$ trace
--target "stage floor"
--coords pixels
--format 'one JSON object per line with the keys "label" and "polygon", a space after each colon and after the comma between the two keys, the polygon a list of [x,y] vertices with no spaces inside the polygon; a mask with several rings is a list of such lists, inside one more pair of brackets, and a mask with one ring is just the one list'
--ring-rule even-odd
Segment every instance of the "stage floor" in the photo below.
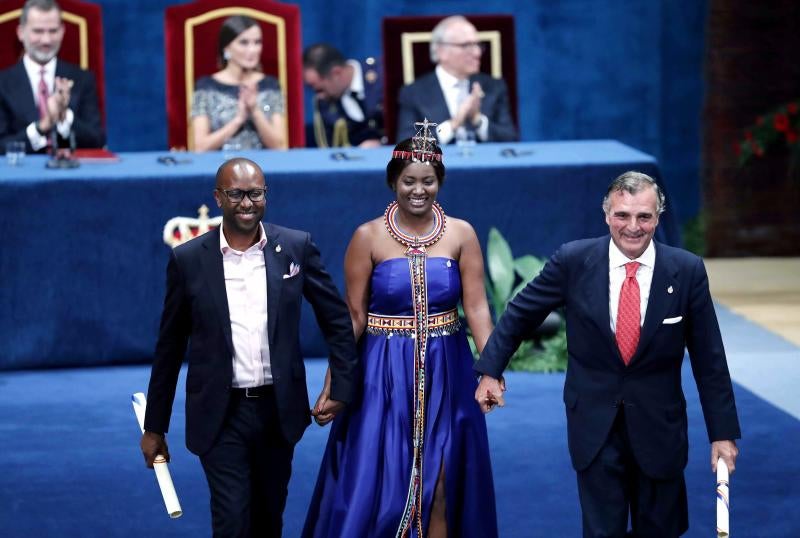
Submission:
{"label": "stage floor", "polygon": [[[173,461],[171,467],[185,516],[171,521],[166,515],[152,472],[144,468],[138,445],[139,433],[130,402],[130,394],[146,389],[149,367],[135,366],[8,372],[0,373],[0,429],[5,443],[0,454],[0,519],[5,537],[127,537],[136,535],[189,537],[209,535],[208,492],[200,464],[184,447],[184,374],[181,375],[169,438]],[[731,483],[732,529],[739,537],[800,536],[800,518],[796,509],[800,484],[791,478],[800,475],[800,460],[790,457],[800,440],[800,395],[788,385],[797,379],[798,347],[722,306],[717,308],[728,351],[744,439],[739,442],[741,455]],[[508,376],[507,407],[487,415],[500,533],[505,538],[580,536],[580,515],[574,473],[569,462],[562,397],[563,374],[545,375],[511,372]],[[690,512],[690,537],[714,536],[715,481],[709,467],[709,447],[689,363],[685,360],[683,375],[689,418],[690,453],[686,474]],[[329,430],[312,426],[296,448],[285,521],[285,537],[299,536]],[[312,399],[321,386],[326,364],[321,360],[307,360],[308,382]]]}
{"label": "stage floor", "polygon": [[741,258],[737,259],[714,259],[706,260],[712,294],[717,304],[726,307],[718,310],[730,370],[733,380],[800,420],[800,396],[796,383],[800,376],[800,258]]}
{"label": "stage floor", "polygon": [[[184,373],[181,377],[169,437],[173,461],[171,468],[185,516],[171,521],[166,515],[152,472],[144,467],[138,445],[139,433],[130,402],[131,393],[147,389],[148,365],[95,368],[0,372],[0,427],[5,445],[0,453],[0,518],[3,536],[25,538],[75,536],[98,538],[138,536],[181,537],[208,536],[210,523],[207,488],[199,461],[184,448]],[[712,260],[707,263],[735,389],[743,436],[737,470],[731,481],[731,529],[738,537],[800,536],[800,515],[795,507],[800,496],[800,460],[791,456],[800,442],[800,393],[796,387],[800,365],[800,346],[770,329],[769,316],[757,320],[738,310],[759,303],[767,314],[776,305],[798,306],[797,301],[787,300],[796,288],[796,260]],[[508,376],[507,407],[487,415],[500,536],[518,538],[580,535],[580,515],[574,473],[569,462],[562,397],[563,374],[543,375],[511,372]],[[709,468],[709,445],[688,360],[682,373],[689,417],[689,461],[686,471],[690,516],[689,537],[714,536],[715,480]],[[300,533],[329,430],[311,426],[296,450],[285,520],[285,537],[292,538]],[[309,392],[313,400],[323,381],[325,361],[307,360]],[[744,297],[738,304],[731,297]]]}
{"label": "stage floor", "polygon": [[800,347],[800,258],[718,258],[705,260],[709,276],[710,287],[715,300],[741,316],[785,338]]}

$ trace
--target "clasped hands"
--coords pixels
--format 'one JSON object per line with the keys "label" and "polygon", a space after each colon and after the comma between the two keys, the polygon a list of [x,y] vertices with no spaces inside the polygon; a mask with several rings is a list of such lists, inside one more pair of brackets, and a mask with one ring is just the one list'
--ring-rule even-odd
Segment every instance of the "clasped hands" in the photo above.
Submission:
{"label": "clasped hands", "polygon": [[468,123],[476,127],[480,119],[481,111],[481,104],[484,93],[478,82],[472,82],[471,91],[461,104],[452,121],[452,126],[454,130]]}
{"label": "clasped hands", "polygon": [[498,406],[502,408],[505,404],[503,393],[506,391],[505,379],[501,376],[499,380],[488,375],[483,375],[475,392],[475,399],[484,413],[488,413]]}
{"label": "clasped hands", "polygon": [[343,402],[331,399],[330,396],[329,390],[326,386],[321,392],[311,412],[311,414],[318,425],[323,426],[332,421],[335,416],[344,409],[345,405]]}
{"label": "clasped hands", "polygon": [[54,90],[47,100],[47,114],[39,119],[39,131],[46,132],[53,128],[53,126],[64,120],[70,103],[71,89],[74,84],[72,80],[61,77],[56,77]]}
{"label": "clasped hands", "polygon": [[237,113],[236,118],[240,123],[244,123],[247,119],[259,111],[258,102],[258,90],[256,84],[252,83],[242,83],[239,87],[239,93]]}

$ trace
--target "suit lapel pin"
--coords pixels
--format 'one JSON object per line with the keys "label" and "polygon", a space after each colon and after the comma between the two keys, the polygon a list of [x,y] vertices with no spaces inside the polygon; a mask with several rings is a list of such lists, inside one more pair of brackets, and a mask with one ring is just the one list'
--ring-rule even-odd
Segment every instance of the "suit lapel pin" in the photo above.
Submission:
{"label": "suit lapel pin", "polygon": [[667,293],[670,294],[674,293],[672,292],[674,291],[672,286],[670,285],[667,289]]}
{"label": "suit lapel pin", "polygon": [[278,253],[282,252],[280,251],[282,250],[280,245],[277,245],[275,248],[275,252]]}

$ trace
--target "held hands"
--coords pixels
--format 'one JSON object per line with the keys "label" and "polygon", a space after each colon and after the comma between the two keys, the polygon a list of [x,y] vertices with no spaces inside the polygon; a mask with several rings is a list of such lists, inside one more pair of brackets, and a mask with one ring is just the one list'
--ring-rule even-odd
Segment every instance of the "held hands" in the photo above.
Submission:
{"label": "held hands", "polygon": [[499,380],[488,375],[483,375],[477,388],[475,394],[475,398],[483,412],[487,413],[493,410],[496,406],[503,407],[505,403],[503,394],[506,389],[505,381],[502,375]]}
{"label": "held hands", "polygon": [[719,458],[722,458],[729,470],[729,474],[733,474],[735,467],[735,462],[739,452],[734,441],[730,440],[722,440],[712,442],[711,451],[711,464],[712,472],[716,472],[717,462]]}
{"label": "held hands", "polygon": [[332,421],[335,416],[344,409],[345,405],[343,402],[330,399],[331,375],[330,368],[327,368],[326,374],[323,388],[311,412],[311,414],[318,425],[323,426]]}
{"label": "held hands", "polygon": [[171,461],[166,441],[164,435],[146,431],[142,434],[140,445],[146,464],[147,468],[153,468],[153,463],[156,456],[160,455],[164,456],[167,462]]}
{"label": "held hands", "polygon": [[339,401],[330,399],[329,389],[325,387],[320,394],[311,412],[311,414],[318,425],[323,426],[332,421],[335,416],[344,409],[345,405],[344,403]]}

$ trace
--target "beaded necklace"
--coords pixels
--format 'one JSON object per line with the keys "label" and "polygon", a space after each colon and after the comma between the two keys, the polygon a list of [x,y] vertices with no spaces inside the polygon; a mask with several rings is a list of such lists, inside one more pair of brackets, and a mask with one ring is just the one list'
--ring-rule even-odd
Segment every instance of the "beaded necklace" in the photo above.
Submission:
{"label": "beaded necklace", "polygon": [[426,248],[431,246],[440,240],[446,229],[446,217],[444,212],[440,205],[434,201],[432,206],[433,218],[433,225],[430,231],[426,234],[422,236],[417,236],[406,233],[400,227],[397,222],[397,214],[399,210],[399,205],[397,201],[393,201],[388,206],[384,214],[384,224],[390,236],[403,245],[407,247],[405,254],[410,257],[416,254],[426,255]]}
{"label": "beaded necklace", "polygon": [[398,202],[394,201],[387,207],[384,216],[384,222],[389,235],[407,248],[405,253],[408,258],[414,313],[413,337],[414,341],[414,381],[412,426],[413,436],[413,455],[406,503],[396,535],[397,538],[403,538],[411,534],[412,528],[416,528],[418,538],[423,536],[422,505],[422,490],[425,420],[425,394],[426,386],[425,365],[429,326],[426,269],[427,248],[439,241],[445,232],[446,218],[443,210],[439,204],[434,202],[432,208],[434,218],[432,229],[424,236],[416,236],[404,232],[397,223]]}

